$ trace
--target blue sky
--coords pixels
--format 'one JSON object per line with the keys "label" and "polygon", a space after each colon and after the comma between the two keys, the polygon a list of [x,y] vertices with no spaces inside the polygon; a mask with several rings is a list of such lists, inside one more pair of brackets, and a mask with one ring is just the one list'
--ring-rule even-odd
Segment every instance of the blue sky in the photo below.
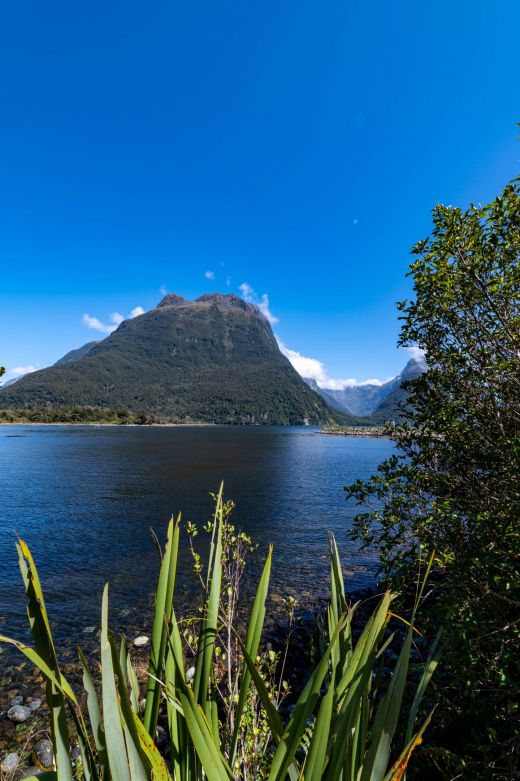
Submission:
{"label": "blue sky", "polygon": [[161,288],[191,298],[212,290],[238,292],[244,282],[260,297],[266,293],[279,337],[290,349],[323,362],[328,377],[364,379],[396,375],[407,358],[394,347],[399,329],[394,302],[410,293],[405,277],[411,245],[430,231],[430,210],[437,201],[461,205],[491,199],[519,170],[520,77],[518,59],[520,8],[517,0],[412,2],[316,2],[211,3],[121,2],[80,4],[52,2],[9,3],[3,10],[0,37],[1,120],[0,125],[0,362],[9,368],[48,365],[72,348],[103,335],[84,324],[84,314],[107,324],[112,313],[128,316],[137,306],[149,310],[161,297]]}

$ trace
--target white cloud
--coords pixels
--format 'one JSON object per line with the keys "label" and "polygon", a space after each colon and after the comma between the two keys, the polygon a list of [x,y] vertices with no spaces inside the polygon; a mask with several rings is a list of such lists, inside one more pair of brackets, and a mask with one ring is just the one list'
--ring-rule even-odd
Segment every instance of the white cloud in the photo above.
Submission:
{"label": "white cloud", "polygon": [[205,272],[205,277],[209,280],[214,280],[215,278],[215,272],[209,270]]}
{"label": "white cloud", "polygon": [[166,286],[162,284],[159,290],[159,291],[163,296],[167,294],[168,292],[168,290]]}
{"label": "white cloud", "polygon": [[113,332],[117,326],[116,324],[105,324],[100,321],[97,317],[92,316],[87,313],[84,313],[82,319],[83,324],[88,328],[104,333],[109,334]]}
{"label": "white cloud", "polygon": [[381,385],[388,380],[371,379],[363,381],[359,381],[353,378],[343,379],[336,379],[329,377],[325,364],[318,359],[302,355],[303,354],[289,348],[276,336],[280,350],[288,359],[299,374],[303,377],[314,379],[321,388],[332,390],[341,390],[347,387],[352,387],[366,385]]}
{"label": "white cloud", "polygon": [[[82,320],[83,324],[88,328],[107,334],[111,334],[126,318],[118,312],[114,312],[110,315],[108,323],[104,323],[96,317],[92,316],[87,313],[83,313]],[[140,305],[132,309],[128,317],[131,319],[145,313],[145,311]]]}
{"label": "white cloud", "polygon": [[10,381],[18,379],[23,376],[38,370],[40,368],[39,364],[37,365],[33,365],[21,366],[15,367],[8,369],[2,377],[1,384],[4,385]]}
{"label": "white cloud", "polygon": [[427,368],[426,359],[426,354],[423,349],[416,345],[412,345],[404,348],[409,355],[411,359],[415,360],[425,369]]}
{"label": "white cloud", "polygon": [[325,366],[320,360],[305,356],[298,352],[289,348],[276,336],[280,350],[289,360],[298,373],[303,377],[312,378],[320,385],[327,380],[327,374]]}
{"label": "white cloud", "polygon": [[277,324],[280,320],[275,316],[274,316],[270,310],[270,304],[268,295],[264,292],[259,299],[254,289],[246,282],[245,282],[238,286],[245,301],[249,303],[255,304],[263,315],[271,325]]}
{"label": "white cloud", "polygon": [[231,275],[227,275],[226,278],[226,285],[229,287],[231,285],[231,281],[232,281]]}

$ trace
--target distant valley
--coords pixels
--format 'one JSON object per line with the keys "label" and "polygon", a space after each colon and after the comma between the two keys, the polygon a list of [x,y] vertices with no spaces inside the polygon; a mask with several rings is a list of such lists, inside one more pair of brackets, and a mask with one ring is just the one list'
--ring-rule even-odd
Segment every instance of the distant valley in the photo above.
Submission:
{"label": "distant valley", "polygon": [[366,417],[375,423],[381,423],[399,416],[398,406],[406,397],[406,393],[402,387],[403,382],[415,379],[424,372],[424,363],[412,357],[408,362],[402,372],[394,378],[383,384],[368,383],[349,386],[338,390],[323,388],[312,378],[304,378],[306,383],[314,390],[333,408],[344,413],[358,417]]}

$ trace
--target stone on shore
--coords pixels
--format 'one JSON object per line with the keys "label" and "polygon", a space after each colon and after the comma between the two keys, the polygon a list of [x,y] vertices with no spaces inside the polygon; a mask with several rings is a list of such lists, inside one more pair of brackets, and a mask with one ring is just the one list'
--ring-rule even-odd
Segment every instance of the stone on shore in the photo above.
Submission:
{"label": "stone on shore", "polygon": [[37,775],[41,772],[41,769],[35,766],[30,766],[26,768],[25,767],[22,773],[19,777],[20,780],[23,779],[31,777]]}
{"label": "stone on shore", "polygon": [[5,756],[0,764],[0,770],[5,774],[9,774],[14,772],[18,767],[20,760],[20,758],[17,753],[11,752]]}
{"label": "stone on shore", "polygon": [[143,636],[139,636],[134,639],[133,644],[136,647],[142,647],[146,646],[149,642],[149,638],[147,636],[141,635]]}
{"label": "stone on shore", "polygon": [[34,745],[32,757],[35,765],[39,765],[46,770],[54,766],[53,746],[51,741],[45,738],[40,740]]}
{"label": "stone on shore", "polygon": [[28,707],[21,705],[14,705],[8,710],[7,715],[10,720],[16,723],[22,723],[26,721],[32,715],[32,711]]}

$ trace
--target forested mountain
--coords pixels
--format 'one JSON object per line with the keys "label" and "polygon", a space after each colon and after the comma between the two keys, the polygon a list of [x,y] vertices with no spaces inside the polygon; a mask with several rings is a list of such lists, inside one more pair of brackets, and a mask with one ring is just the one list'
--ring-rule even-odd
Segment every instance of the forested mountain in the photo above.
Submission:
{"label": "forested mountain", "polygon": [[23,377],[14,386],[0,390],[0,407],[72,406],[117,407],[145,412],[166,420],[237,423],[291,424],[333,422],[348,422],[348,417],[335,414],[318,394],[311,390],[280,351],[270,325],[257,308],[234,295],[207,294],[192,302],[173,294],[166,296],[155,309],[122,323],[114,333],[93,346],[87,345],[65,356],[55,365]]}

